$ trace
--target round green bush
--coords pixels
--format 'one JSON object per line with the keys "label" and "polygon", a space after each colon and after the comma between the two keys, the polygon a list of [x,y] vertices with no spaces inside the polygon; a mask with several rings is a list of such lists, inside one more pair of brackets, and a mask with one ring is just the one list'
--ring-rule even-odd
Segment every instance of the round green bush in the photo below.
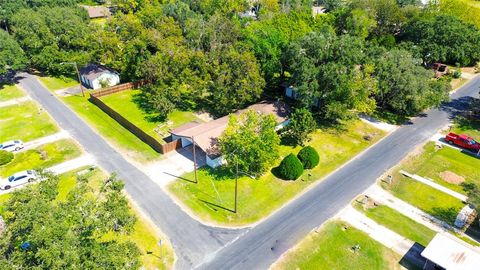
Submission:
{"label": "round green bush", "polygon": [[1,150],[0,151],[0,166],[3,165],[4,165],[12,161],[14,157],[13,153],[7,151]]}
{"label": "round green bush", "polygon": [[314,148],[310,146],[307,146],[300,150],[300,151],[297,156],[303,165],[304,169],[311,169],[315,167],[319,164],[320,158],[318,153]]}
{"label": "round green bush", "polygon": [[279,177],[285,180],[295,180],[301,176],[303,172],[303,166],[301,162],[295,155],[291,154],[290,154],[284,158],[280,164],[278,170]]}

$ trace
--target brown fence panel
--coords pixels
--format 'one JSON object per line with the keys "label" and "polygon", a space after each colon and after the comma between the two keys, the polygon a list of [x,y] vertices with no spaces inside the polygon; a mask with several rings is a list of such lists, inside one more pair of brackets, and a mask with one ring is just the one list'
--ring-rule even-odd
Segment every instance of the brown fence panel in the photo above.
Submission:
{"label": "brown fence panel", "polygon": [[[146,133],[141,129],[134,124],[129,121],[120,114],[111,108],[96,96],[95,95],[91,95],[89,100],[103,111],[136,136],[151,147],[156,151],[163,154],[167,153],[164,149],[163,145],[154,138]],[[169,146],[166,147],[167,150],[174,146]],[[173,142],[169,144],[174,145]]]}
{"label": "brown fence panel", "polygon": [[179,148],[181,148],[182,144],[181,143],[181,139],[178,139],[173,141],[162,145],[162,153],[167,153],[175,150]]}
{"label": "brown fence panel", "polygon": [[109,87],[100,89],[91,93],[90,96],[100,97],[108,95],[115,93],[124,91],[138,88],[147,84],[148,84],[148,81],[143,81],[126,83]]}

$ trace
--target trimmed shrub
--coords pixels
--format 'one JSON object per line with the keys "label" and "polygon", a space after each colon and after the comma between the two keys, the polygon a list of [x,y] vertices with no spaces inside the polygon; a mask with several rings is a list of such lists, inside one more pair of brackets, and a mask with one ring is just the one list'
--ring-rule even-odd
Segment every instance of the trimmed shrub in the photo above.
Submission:
{"label": "trimmed shrub", "polygon": [[456,79],[460,78],[462,74],[461,71],[457,70],[453,70],[451,73],[451,76]]}
{"label": "trimmed shrub", "polygon": [[291,154],[290,154],[284,158],[280,164],[278,170],[279,177],[285,180],[295,180],[299,178],[302,174],[303,172],[303,166],[301,162],[295,155]]}
{"label": "trimmed shrub", "polygon": [[0,166],[3,165],[10,163],[13,159],[14,157],[13,153],[7,151],[1,150],[0,151]]}
{"label": "trimmed shrub", "polygon": [[310,146],[307,146],[300,150],[300,151],[297,156],[303,165],[304,169],[311,169],[315,167],[319,164],[320,158],[318,153],[314,148]]}

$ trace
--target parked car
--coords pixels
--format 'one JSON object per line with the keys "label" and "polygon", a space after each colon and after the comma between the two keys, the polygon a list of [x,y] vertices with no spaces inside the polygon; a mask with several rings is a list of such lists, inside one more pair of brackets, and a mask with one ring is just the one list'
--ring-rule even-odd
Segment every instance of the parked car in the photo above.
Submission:
{"label": "parked car", "polygon": [[19,140],[13,140],[5,142],[1,144],[0,145],[0,150],[4,150],[10,152],[14,152],[24,148],[24,146],[23,141]]}
{"label": "parked car", "polygon": [[16,173],[10,176],[6,179],[4,179],[0,180],[0,189],[7,190],[13,187],[19,186],[28,183],[32,182],[38,179],[39,178],[35,171],[29,170],[25,171],[24,171]]}
{"label": "parked car", "polygon": [[453,144],[469,150],[473,152],[478,153],[480,150],[480,144],[477,142],[472,138],[468,136],[463,134],[459,135],[454,133],[450,133],[446,135],[445,139],[449,144]]}

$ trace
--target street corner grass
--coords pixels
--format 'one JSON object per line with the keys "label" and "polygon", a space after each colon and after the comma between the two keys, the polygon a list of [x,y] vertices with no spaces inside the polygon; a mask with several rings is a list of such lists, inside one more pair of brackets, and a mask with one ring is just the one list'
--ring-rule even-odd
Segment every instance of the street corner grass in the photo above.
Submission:
{"label": "street corner grass", "polygon": [[365,215],[378,223],[407,238],[418,243],[423,246],[426,247],[436,234],[436,232],[389,207],[384,205],[379,205],[366,208],[364,204],[354,201],[353,205],[356,209],[365,214]]}
{"label": "street corner grass", "polygon": [[6,101],[12,99],[19,98],[25,96],[25,93],[19,88],[16,85],[12,84],[4,84],[0,83],[0,102]]}
{"label": "street corner grass", "polygon": [[[346,223],[338,221],[332,221],[323,225],[321,229],[317,232],[312,232],[305,238],[294,248],[283,255],[281,259],[270,268],[273,269],[293,269],[333,269],[342,270],[367,269],[371,270],[398,269],[404,269],[399,263],[402,257],[374,240],[365,233],[353,227]],[[356,252],[352,251],[355,245],[360,245],[360,250]]]}
{"label": "street corner grass", "polygon": [[137,244],[141,252],[141,258],[142,266],[146,269],[172,269],[174,262],[174,250],[167,238],[155,228],[156,227],[143,217],[137,212],[135,212],[137,219],[132,232],[128,235],[125,236],[125,240],[129,240]]}
{"label": "street corner grass", "polygon": [[136,102],[137,97],[141,94],[141,90],[131,90],[129,91],[124,91],[101,97],[102,101],[140,128],[146,133],[160,141],[169,136],[169,131],[171,128],[175,128],[189,122],[196,121],[200,121],[192,112],[186,111],[175,110],[168,115],[166,119],[159,119],[157,114],[147,112],[150,108],[141,108],[141,102]]}
{"label": "street corner grass", "polygon": [[[461,184],[460,179],[463,179],[465,183],[474,183],[480,186],[480,172],[478,169],[480,166],[480,159],[467,154],[455,149],[448,147],[444,147],[440,149],[436,147],[434,142],[429,142],[423,147],[422,151],[419,155],[413,156],[402,164],[401,169],[406,171],[429,179],[448,188],[457,192],[465,194],[466,193]],[[446,178],[445,173],[453,175],[459,182],[455,183],[450,179]]]}
{"label": "street corner grass", "polygon": [[391,192],[400,199],[410,204],[439,219],[447,222],[453,226],[456,217],[464,205],[460,200],[456,198],[424,184],[404,176],[397,172],[393,174],[393,179],[392,184],[389,185],[382,182],[382,187],[383,187]]}
{"label": "street corner grass", "polygon": [[75,96],[63,97],[62,100],[101,135],[122,152],[133,159],[139,162],[148,162],[160,159],[162,155],[154,150],[130,132],[92,103],[85,97],[74,95]]}
{"label": "street corner grass", "polygon": [[9,140],[20,139],[25,142],[56,133],[58,128],[54,122],[44,109],[38,106],[32,101],[28,101],[17,105],[13,105],[0,108],[0,142]]}
{"label": "street corner grass", "polygon": [[61,140],[51,143],[39,146],[39,147],[15,154],[14,160],[6,165],[0,167],[0,176],[7,177],[17,172],[30,169],[35,169],[39,168],[44,169],[63,162],[80,156],[82,151],[73,140],[65,139],[66,140]]}
{"label": "street corner grass", "polygon": [[[343,130],[321,129],[312,134],[312,140],[308,143],[318,151],[320,156],[320,164],[312,170],[305,171],[303,175],[295,181],[286,181],[279,179],[270,171],[255,180],[242,175],[239,177],[238,192],[238,212],[233,214],[234,202],[235,174],[222,167],[214,169],[205,167],[198,170],[198,184],[192,183],[194,176],[193,172],[185,174],[168,186],[169,191],[196,215],[203,220],[222,225],[239,226],[253,223],[268,215],[290,200],[312,183],[324,177],[370,145],[379,140],[385,133],[360,121],[353,121]],[[280,149],[280,156],[272,170],[279,164],[283,157],[291,153],[297,154],[301,147],[292,147],[283,145]],[[371,136],[369,140],[365,140],[363,136]]]}
{"label": "street corner grass", "polygon": [[54,91],[62,89],[69,88],[75,86],[79,84],[77,80],[71,78],[65,77],[56,77],[40,76],[39,79],[50,91]]}

